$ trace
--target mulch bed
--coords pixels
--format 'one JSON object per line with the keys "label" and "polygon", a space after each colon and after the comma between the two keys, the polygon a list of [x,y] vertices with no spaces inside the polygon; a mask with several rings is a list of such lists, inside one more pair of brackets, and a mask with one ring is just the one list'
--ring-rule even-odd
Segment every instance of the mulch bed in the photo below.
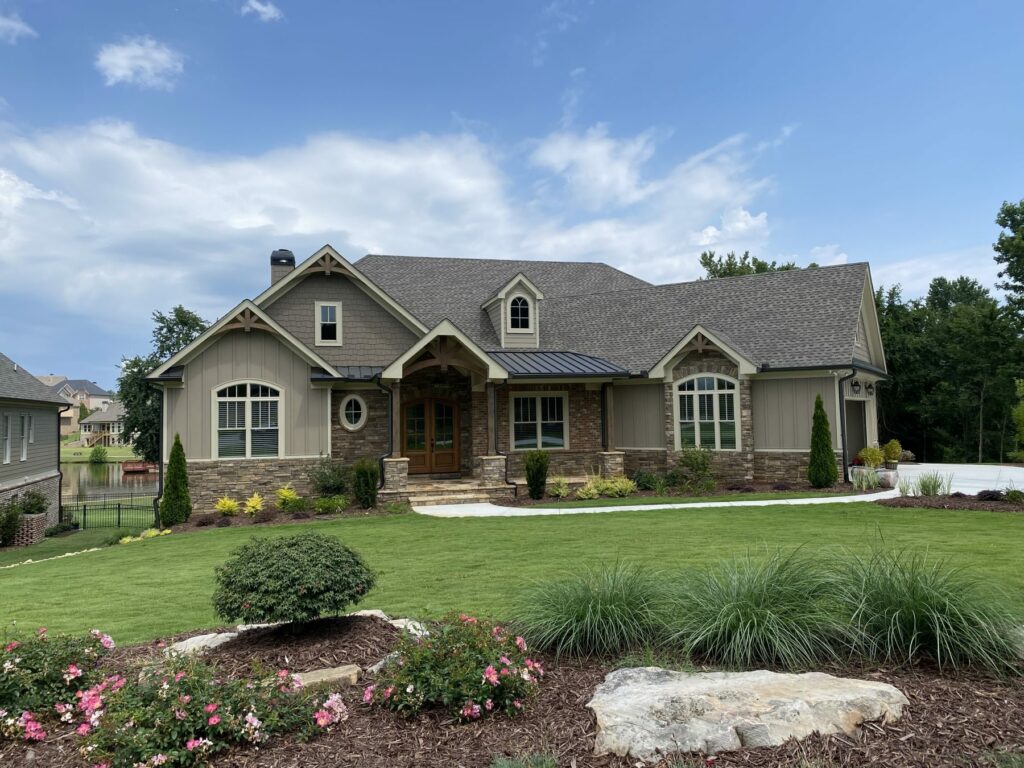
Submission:
{"label": "mulch bed", "polygon": [[175,532],[187,532],[197,530],[208,530],[217,527],[269,526],[300,523],[342,518],[377,517],[393,514],[382,508],[363,509],[357,506],[351,506],[338,513],[327,515],[316,515],[312,510],[297,512],[285,512],[275,509],[268,509],[252,518],[243,514],[227,517],[214,513],[195,513],[184,523],[173,526]]}
{"label": "mulch bed", "polygon": [[1024,506],[1003,500],[999,501],[980,500],[976,496],[959,494],[933,497],[911,496],[880,500],[876,503],[885,506],[899,508],[920,508],[999,512],[1024,513]]}
{"label": "mulch bed", "polygon": [[[552,755],[559,765],[580,768],[633,768],[636,760],[592,754],[595,721],[585,704],[612,665],[595,661],[546,661],[547,672],[538,696],[519,718],[497,717],[463,725],[436,711],[410,720],[360,702],[361,687],[343,690],[351,716],[330,732],[304,744],[282,737],[263,749],[243,749],[224,754],[211,764],[220,768],[322,768],[333,766],[372,768],[488,768],[494,756]],[[933,671],[857,669],[826,670],[848,676],[889,681],[911,699],[902,719],[893,724],[867,723],[857,739],[844,736],[816,737],[774,748],[751,749],[719,754],[711,766],[887,766],[911,768],[990,765],[987,755],[1024,749],[1024,681],[992,679],[975,673],[944,678]],[[210,652],[206,658],[228,673],[242,673],[256,666],[273,669],[285,666],[296,671],[351,662],[367,667],[384,656],[396,641],[397,634],[391,626],[372,617],[322,620],[292,633],[284,628],[254,630]],[[22,744],[0,744],[0,765],[31,765],[81,768],[88,765],[77,753],[78,740],[58,732],[32,750],[32,763]],[[111,660],[119,668],[161,652],[156,643],[117,651]],[[701,756],[663,761],[658,768],[707,765]]]}

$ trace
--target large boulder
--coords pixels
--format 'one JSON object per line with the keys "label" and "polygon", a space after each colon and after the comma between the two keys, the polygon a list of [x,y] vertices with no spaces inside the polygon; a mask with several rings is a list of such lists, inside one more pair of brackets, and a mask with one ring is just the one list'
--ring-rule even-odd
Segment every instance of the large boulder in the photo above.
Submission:
{"label": "large boulder", "polygon": [[784,674],[766,671],[685,673],[650,667],[621,669],[608,674],[588,704],[597,717],[596,754],[626,755],[648,762],[657,762],[661,755],[688,752],[713,753],[751,747],[779,745],[791,738],[802,739],[816,732],[823,734],[842,732],[852,735],[865,720],[898,720],[908,699],[897,689],[884,683],[842,678],[820,673]]}

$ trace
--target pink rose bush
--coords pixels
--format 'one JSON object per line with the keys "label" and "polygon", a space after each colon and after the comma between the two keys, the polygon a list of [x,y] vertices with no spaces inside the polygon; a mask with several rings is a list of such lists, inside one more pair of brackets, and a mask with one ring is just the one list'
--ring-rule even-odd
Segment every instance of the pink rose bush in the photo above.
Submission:
{"label": "pink rose bush", "polygon": [[534,696],[544,674],[542,664],[527,656],[528,648],[523,638],[510,635],[503,627],[466,614],[458,614],[446,618],[426,636],[404,635],[398,645],[395,659],[382,670],[375,684],[365,688],[362,697],[364,704],[384,706],[407,715],[413,715],[428,707],[441,707],[465,722],[500,712],[511,715],[521,712],[524,702]]}

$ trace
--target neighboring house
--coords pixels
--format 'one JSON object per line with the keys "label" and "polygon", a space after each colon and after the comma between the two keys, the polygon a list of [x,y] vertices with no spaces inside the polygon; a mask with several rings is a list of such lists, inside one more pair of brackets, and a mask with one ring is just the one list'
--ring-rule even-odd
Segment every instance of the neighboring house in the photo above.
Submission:
{"label": "neighboring house", "polygon": [[34,489],[43,493],[50,502],[45,521],[40,521],[36,532],[31,538],[42,538],[42,530],[57,523],[59,514],[61,476],[59,466],[59,417],[61,410],[71,406],[57,394],[0,352],[0,503]]}
{"label": "neighboring house", "polygon": [[126,444],[126,438],[123,427],[124,409],[120,401],[114,400],[107,406],[92,413],[80,421],[81,439],[84,446],[91,447],[98,445],[106,447],[114,447]]}
{"label": "neighboring house", "polygon": [[243,301],[148,377],[163,389],[164,461],[176,433],[181,435],[196,496],[205,504],[223,493],[242,495],[293,480],[300,487],[307,467],[323,454],[348,462],[360,457],[382,457],[385,498],[410,495],[410,476],[474,478],[485,489],[507,493],[506,478],[523,478],[523,452],[538,447],[551,451],[550,476],[668,468],[685,445],[711,448],[719,478],[731,483],[802,478],[807,468],[814,397],[821,395],[830,420],[837,463],[848,463],[860,448],[876,440],[876,389],[886,370],[868,265],[855,264],[656,286],[604,264],[585,263],[367,256],[352,265],[328,245],[297,266],[290,251],[275,251],[271,258],[271,285],[255,299]]}
{"label": "neighboring house", "polygon": [[113,395],[95,382],[83,379],[69,379],[63,376],[50,374],[50,375],[36,377],[43,383],[58,391],[71,397],[76,404],[84,404],[91,411],[108,406],[113,399]]}

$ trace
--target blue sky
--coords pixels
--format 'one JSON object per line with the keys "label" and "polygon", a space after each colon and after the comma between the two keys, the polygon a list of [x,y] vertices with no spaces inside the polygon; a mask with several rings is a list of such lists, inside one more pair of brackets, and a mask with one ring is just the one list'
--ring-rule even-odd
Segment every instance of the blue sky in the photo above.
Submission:
{"label": "blue sky", "polygon": [[113,385],[120,357],[147,351],[151,311],[182,303],[212,319],[266,284],[270,250],[287,246],[301,258],[328,241],[353,260],[366,253],[604,260],[659,283],[695,278],[701,250],[749,249],[760,257],[810,262],[871,261],[876,284],[900,282],[908,295],[919,295],[935,275],[971,274],[991,286],[996,280],[990,249],[1000,202],[1024,197],[1024,106],[1019,63],[1024,7],[1020,2],[952,4],[899,3],[465,2],[300,2],[289,0],[181,0],[177,4],[57,0],[0,0],[0,349],[36,373],[58,372]]}

